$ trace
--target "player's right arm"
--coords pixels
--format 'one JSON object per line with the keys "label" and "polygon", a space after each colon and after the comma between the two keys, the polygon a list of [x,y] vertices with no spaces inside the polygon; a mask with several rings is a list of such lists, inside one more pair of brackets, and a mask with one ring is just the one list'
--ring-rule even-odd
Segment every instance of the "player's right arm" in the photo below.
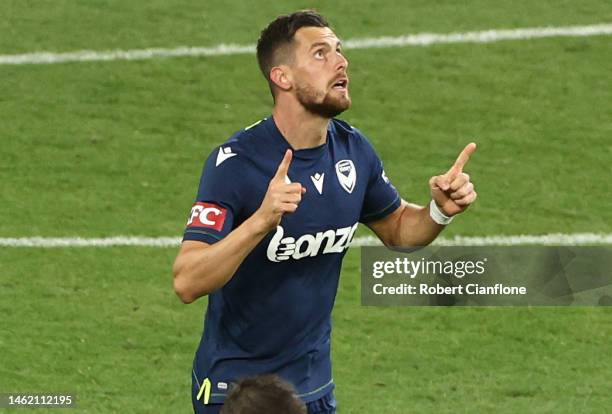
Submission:
{"label": "player's right arm", "polygon": [[299,183],[286,183],[286,178],[292,156],[291,150],[287,150],[274,176],[270,182],[264,198],[258,210],[249,218],[219,241],[213,244],[209,244],[201,241],[185,240],[182,245],[173,265],[174,283],[174,289],[176,293],[184,303],[189,303],[222,287],[229,281],[245,258],[264,237],[280,223],[283,214],[295,212],[305,190]]}

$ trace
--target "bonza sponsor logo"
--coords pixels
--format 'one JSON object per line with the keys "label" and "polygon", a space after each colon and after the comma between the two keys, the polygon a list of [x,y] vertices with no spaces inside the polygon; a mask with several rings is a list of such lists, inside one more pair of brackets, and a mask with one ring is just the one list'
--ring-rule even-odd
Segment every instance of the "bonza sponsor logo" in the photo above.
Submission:
{"label": "bonza sponsor logo", "polygon": [[356,223],[352,226],[336,229],[332,229],[314,234],[305,234],[296,239],[293,237],[284,237],[284,230],[282,226],[277,226],[276,232],[268,245],[267,254],[268,259],[273,262],[279,262],[292,258],[296,260],[306,257],[313,257],[319,254],[341,253],[348,248],[359,223]]}

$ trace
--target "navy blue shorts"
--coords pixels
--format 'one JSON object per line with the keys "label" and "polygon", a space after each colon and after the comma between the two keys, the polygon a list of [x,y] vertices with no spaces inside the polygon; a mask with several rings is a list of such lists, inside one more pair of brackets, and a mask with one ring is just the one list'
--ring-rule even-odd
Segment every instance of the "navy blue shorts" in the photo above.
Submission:
{"label": "navy blue shorts", "polygon": [[306,404],[308,414],[336,414],[336,400],[333,391],[324,396],[320,399]]}

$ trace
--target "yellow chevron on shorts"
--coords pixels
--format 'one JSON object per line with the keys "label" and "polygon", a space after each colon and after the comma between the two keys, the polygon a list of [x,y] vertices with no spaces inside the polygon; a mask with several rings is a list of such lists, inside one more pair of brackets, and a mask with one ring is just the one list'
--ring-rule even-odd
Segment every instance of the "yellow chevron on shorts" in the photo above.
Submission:
{"label": "yellow chevron on shorts", "polygon": [[205,378],[203,381],[199,391],[197,395],[196,400],[200,400],[202,397],[202,395],[204,395],[203,402],[205,405],[209,403],[211,388],[212,384],[209,378]]}

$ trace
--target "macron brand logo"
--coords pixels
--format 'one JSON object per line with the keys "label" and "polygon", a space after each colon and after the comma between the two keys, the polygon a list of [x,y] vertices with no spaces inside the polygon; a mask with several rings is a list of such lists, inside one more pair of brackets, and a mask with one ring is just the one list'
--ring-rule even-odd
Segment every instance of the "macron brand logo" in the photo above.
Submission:
{"label": "macron brand logo", "polygon": [[217,156],[216,161],[216,165],[217,167],[226,160],[237,155],[237,154],[233,153],[231,148],[229,147],[220,147]]}
{"label": "macron brand logo", "polygon": [[356,170],[354,165],[351,160],[342,160],[337,162],[335,166],[337,177],[343,189],[349,193],[352,193],[356,183]]}
{"label": "macron brand logo", "polygon": [[317,173],[310,177],[315,187],[319,193],[320,194],[322,194],[323,189],[323,185],[325,174],[323,173]]}
{"label": "macron brand logo", "polygon": [[187,228],[200,227],[212,228],[218,231],[221,231],[226,217],[227,209],[212,203],[200,202],[196,202],[192,208],[187,224]]}
{"label": "macron brand logo", "polygon": [[282,226],[277,226],[276,231],[269,244],[267,250],[267,256],[270,261],[275,262],[279,262],[291,259],[298,260],[305,257],[314,257],[320,254],[341,253],[348,248],[359,223],[356,223],[352,226],[336,229],[332,229],[314,234],[305,234],[296,239],[293,237],[284,237],[284,230]]}

